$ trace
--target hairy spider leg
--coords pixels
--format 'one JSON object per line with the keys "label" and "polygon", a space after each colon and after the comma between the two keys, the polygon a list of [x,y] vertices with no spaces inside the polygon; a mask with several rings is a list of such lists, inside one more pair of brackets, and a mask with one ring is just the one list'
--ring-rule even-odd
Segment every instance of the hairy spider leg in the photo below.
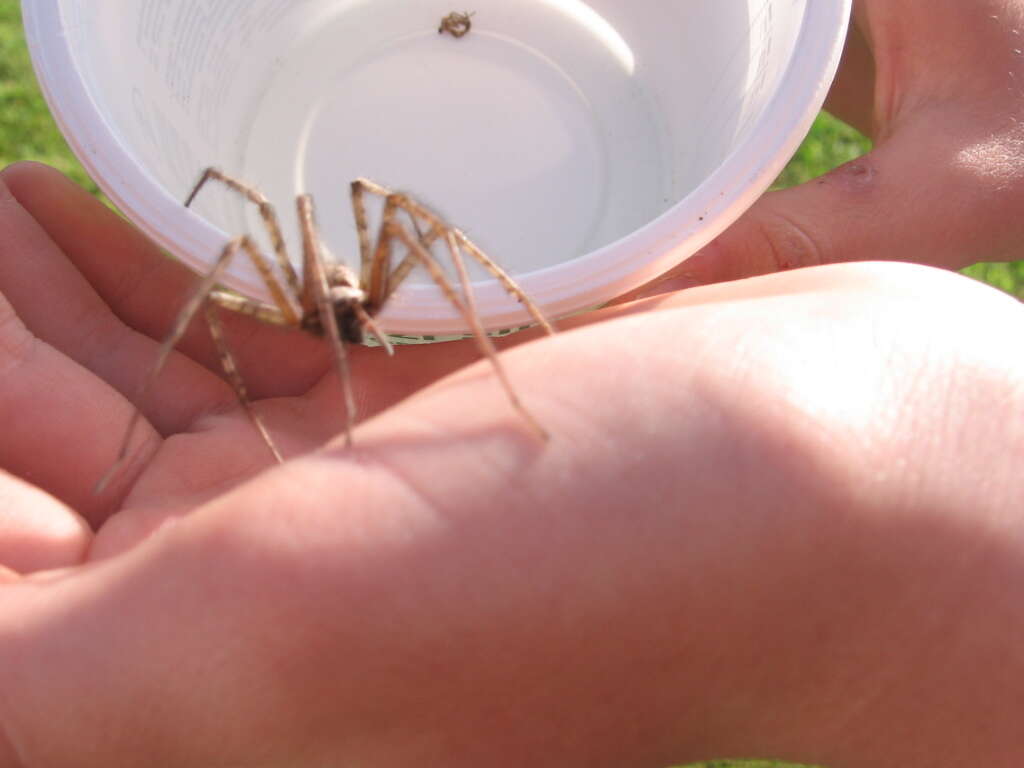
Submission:
{"label": "hairy spider leg", "polygon": [[[204,302],[203,307],[208,329],[218,351],[220,362],[238,398],[253,424],[278,463],[283,463],[283,459],[262,419],[253,407],[247,388],[239,372],[233,355],[226,341],[223,327],[217,308],[227,298],[233,299],[238,297],[220,292],[210,293],[210,301]],[[267,322],[266,315],[260,318]],[[286,324],[282,319],[281,325]]]}
{"label": "hairy spider leg", "polygon": [[330,346],[335,367],[342,387],[346,411],[345,440],[346,446],[350,447],[357,414],[347,353],[341,336],[333,306],[330,299],[329,286],[321,248],[315,224],[313,202],[310,195],[299,195],[296,202],[303,244],[303,269],[304,289],[308,291],[316,307],[321,324]]}
{"label": "hairy spider leg", "polygon": [[[386,335],[373,318],[373,313],[378,312],[394,290],[388,286],[397,287],[419,261],[410,253],[390,274],[391,253],[390,244],[387,239],[374,249],[370,234],[364,193],[369,192],[385,199],[385,211],[389,203],[390,190],[365,178],[353,180],[350,186],[350,199],[357,231],[360,254],[360,286],[367,295],[366,308],[358,307],[356,311],[365,328],[371,331],[390,356],[395,352]],[[432,230],[425,235],[420,230],[416,220],[410,213],[409,217],[422,243],[428,249],[439,233]]]}
{"label": "hairy spider leg", "polygon": [[[550,334],[554,334],[554,328],[544,315],[507,273],[488,257],[459,230],[451,228],[435,214],[406,195],[394,192],[367,179],[357,179],[351,184],[352,202],[361,248],[361,272],[369,282],[365,286],[369,299],[370,312],[379,310],[416,264],[422,264],[448,300],[465,318],[481,352],[491,363],[512,405],[540,437],[547,439],[547,433],[521,402],[513,389],[492,341],[480,322],[470,280],[461,255],[460,245],[499,281],[507,292],[523,304],[540,327]],[[444,238],[462,286],[463,300],[459,298],[440,264],[430,251],[430,245],[440,237]],[[385,200],[378,240],[372,252],[364,196],[365,192],[383,196]],[[390,271],[392,240],[397,238],[404,244],[408,252],[405,258],[394,270]],[[416,230],[416,238],[397,220],[397,211],[405,211]],[[425,235],[418,224],[421,220],[429,227]]]}
{"label": "hairy spider leg", "polygon": [[[210,167],[205,170],[184,203],[186,209],[190,206],[202,188],[210,181],[216,181],[223,184],[230,190],[239,194],[256,206],[269,236],[277,264],[294,299],[299,301],[302,311],[313,311],[313,305],[306,306],[302,302],[303,297],[298,276],[289,258],[279,222],[274,208],[263,194],[253,187],[220,171],[218,168]],[[279,282],[264,261],[257,265],[260,275],[277,306],[281,308],[291,325],[299,325],[299,319]]]}
{"label": "hairy spider leg", "polygon": [[[247,235],[232,239],[225,245],[213,266],[200,280],[186,304],[179,313],[171,330],[159,347],[155,362],[140,385],[133,400],[134,407],[114,464],[97,484],[96,493],[101,493],[120,468],[127,456],[131,439],[141,417],[139,406],[165,365],[173,349],[183,336],[190,322],[209,297],[221,274],[240,249],[244,251],[255,264],[265,263],[254,242]],[[247,409],[251,417],[255,414],[251,409]],[[283,324],[289,324],[282,315]],[[275,448],[271,445],[272,452],[276,452]]]}
{"label": "hairy spider leg", "polygon": [[461,254],[456,231],[448,230],[445,240],[460,281],[467,312],[466,316],[472,327],[475,338],[481,351],[490,361],[511,403],[539,436],[545,440],[549,439],[548,433],[525,407],[514,390],[492,340],[480,322],[468,272]]}
{"label": "hairy spider leg", "polygon": [[[390,238],[380,238],[380,228],[375,248],[372,243],[366,209],[365,193],[376,195],[384,200],[382,223],[394,215],[395,201],[390,190],[365,178],[360,178],[351,183],[350,198],[357,230],[360,252],[360,283],[367,295],[367,304],[371,312],[378,311],[409,272],[419,262],[409,253],[395,269],[391,270],[391,255]],[[423,236],[415,217],[410,213],[409,217],[424,247],[428,248],[440,233],[432,230]]]}
{"label": "hairy spider leg", "polygon": [[365,179],[357,179],[350,183],[350,200],[356,227],[360,256],[360,285],[367,291],[372,281],[373,260],[371,256],[371,240],[364,196],[364,189],[375,193],[377,185]]}
{"label": "hairy spider leg", "polygon": [[295,323],[290,320],[279,307],[268,304],[225,290],[213,289],[208,296],[209,300],[221,307],[235,313],[248,317],[265,324],[286,327],[295,327]]}
{"label": "hairy spider leg", "polygon": [[[555,328],[540,309],[525,293],[506,271],[490,258],[460,230],[451,227],[432,211],[405,194],[395,192],[367,179],[358,179],[352,183],[352,197],[358,230],[362,221],[362,233],[360,237],[360,246],[368,251],[370,247],[363,196],[365,191],[385,198],[384,219],[394,215],[393,209],[398,208],[406,212],[417,228],[421,245],[428,251],[435,240],[451,231],[462,248],[499,281],[505,291],[523,305],[537,324],[549,335],[554,334]],[[371,297],[371,307],[377,307],[386,302],[420,259],[410,252],[385,280],[378,278],[383,285],[382,294],[379,298],[374,297],[372,281],[363,283]],[[364,265],[364,274],[371,275],[377,266],[375,261],[369,268]],[[418,223],[421,219],[428,228],[425,234],[419,232]]]}
{"label": "hairy spider leg", "polygon": [[524,306],[537,324],[549,335],[555,334],[555,328],[540,309],[508,274],[492,260],[462,232],[453,228],[452,233],[458,242],[473,258],[493,275],[502,285],[505,290]]}
{"label": "hairy spider leg", "polygon": [[512,406],[542,440],[548,440],[548,434],[522,403],[512,387],[492,341],[481,324],[476,310],[469,279],[457,247],[454,233],[450,230],[445,237],[462,284],[465,300],[461,300],[437,259],[393,217],[383,223],[381,237],[396,238],[402,242],[427,270],[431,277],[454,307],[461,313],[473,331],[473,335],[482,354],[488,359],[500,381]]}

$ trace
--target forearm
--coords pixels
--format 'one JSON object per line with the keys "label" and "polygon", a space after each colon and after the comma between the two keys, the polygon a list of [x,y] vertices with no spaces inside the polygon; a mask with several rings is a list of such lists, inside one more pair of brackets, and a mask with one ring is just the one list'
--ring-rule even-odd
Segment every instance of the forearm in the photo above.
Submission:
{"label": "forearm", "polygon": [[[380,649],[379,663],[357,689],[378,700],[396,740],[369,729],[364,747],[368,765],[405,765],[442,753],[448,765],[472,765],[504,755],[508,765],[658,765],[729,754],[778,755],[830,765],[1013,763],[1019,743],[1016,703],[1024,692],[1024,665],[1016,647],[1024,632],[1021,499],[1024,491],[1013,457],[1024,454],[1024,434],[1013,415],[1024,410],[1024,379],[1019,363],[1004,359],[1021,311],[1008,300],[949,276],[912,269],[867,268],[830,270],[815,296],[799,297],[814,273],[780,277],[792,293],[767,290],[762,301],[648,318],[586,332],[594,335],[508,359],[515,378],[554,438],[539,449],[519,429],[489,377],[472,372],[403,406],[401,418],[369,425],[351,487],[363,503],[340,518],[373,553],[369,591],[359,596],[358,647]],[[320,499],[342,494],[333,466],[325,461],[307,492]],[[367,499],[355,478],[379,471],[392,476],[386,497]],[[629,339],[663,339],[633,354]],[[334,512],[326,511],[311,536],[328,529]],[[862,280],[861,300],[844,292]],[[434,734],[428,750],[414,737]],[[423,627],[422,636],[395,629]],[[793,313],[773,311],[777,300]]]}
{"label": "forearm", "polygon": [[[579,422],[550,424],[555,437],[540,462],[507,447],[508,436],[475,430],[473,477],[436,486],[457,457],[406,445],[383,463],[403,466],[402,483],[418,490],[438,488],[429,507],[467,511],[441,514],[429,546],[391,571],[409,575],[396,595],[445,573],[435,590],[449,602],[423,601],[424,619],[446,628],[427,656],[469,687],[449,689],[439,700],[452,702],[448,733],[480,740],[464,765],[486,754],[550,755],[551,764],[622,765],[655,765],[730,754],[777,755],[830,765],[1016,763],[1019,746],[1018,702],[1024,693],[1022,571],[1024,487],[1013,457],[1024,455],[1024,434],[1015,415],[1024,411],[1024,371],[1005,355],[1021,317],[1011,302],[955,279],[911,269],[894,272],[917,288],[908,292],[881,278],[862,305],[840,294],[866,270],[835,270],[837,294],[754,342],[760,352],[730,342],[728,314],[694,314],[602,339],[615,350],[616,402],[602,401],[600,375],[529,388],[582,402]],[[646,331],[667,341],[664,360],[648,349],[643,362],[620,353]],[[594,370],[566,352],[558,354],[562,371]],[[493,606],[515,606],[499,616],[480,605],[483,597]],[[557,754],[551,744],[568,744],[585,752]],[[964,310],[954,321],[943,314],[951,304]],[[425,399],[418,413],[428,420],[433,409]],[[751,310],[763,319],[774,315],[767,306]],[[748,317],[738,327],[766,328]]]}

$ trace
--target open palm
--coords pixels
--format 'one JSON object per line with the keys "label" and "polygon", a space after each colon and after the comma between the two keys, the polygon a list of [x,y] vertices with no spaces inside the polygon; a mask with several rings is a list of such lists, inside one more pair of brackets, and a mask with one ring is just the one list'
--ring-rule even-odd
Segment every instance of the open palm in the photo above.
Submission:
{"label": "open palm", "polygon": [[[8,169],[3,178],[17,197],[5,202],[8,257],[4,259],[5,339],[17,377],[11,380],[2,406],[20,433],[2,446],[4,467],[53,494],[55,516],[77,510],[96,529],[116,512],[91,554],[109,555],[153,530],[166,518],[187,512],[271,465],[273,460],[222,375],[217,354],[201,320],[193,324],[152,391],[139,405],[144,416],[127,461],[100,495],[95,493],[97,481],[111,468],[134,405],[132,399],[154,362],[157,343],[166,335],[196,279],[191,272],[163,256],[145,237],[57,174],[39,165]],[[344,427],[344,406],[322,342],[303,333],[273,328],[232,313],[227,319],[232,347],[257,406],[287,455],[294,456],[324,444]],[[410,348],[390,360],[379,350],[351,349],[360,417],[370,417],[441,376],[476,359],[471,345],[454,344],[439,352]],[[37,551],[19,557],[43,557],[47,565],[60,564],[60,554]]]}

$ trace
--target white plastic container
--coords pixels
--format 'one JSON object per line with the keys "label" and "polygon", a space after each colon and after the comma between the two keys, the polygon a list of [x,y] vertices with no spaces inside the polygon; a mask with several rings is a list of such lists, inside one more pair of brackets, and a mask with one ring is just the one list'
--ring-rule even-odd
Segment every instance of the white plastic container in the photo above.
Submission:
{"label": "white plastic container", "polygon": [[[358,257],[347,183],[360,175],[412,194],[463,231],[518,279],[528,294],[554,317],[602,303],[661,274],[721,233],[768,187],[805,136],[835,76],[852,0],[474,0],[465,8],[424,0],[23,0],[23,16],[35,67],[53,113],[78,157],[112,200],[158,243],[200,272],[206,269],[231,234],[263,232],[256,212],[222,187],[210,185],[190,212],[181,203],[203,169],[211,164],[254,184],[275,203],[298,264],[293,198],[302,191],[314,194],[322,236],[331,252],[352,264]],[[428,277],[413,274],[387,306],[381,320],[392,333],[459,333],[466,328]],[[527,322],[521,307],[480,271],[475,288],[481,316],[491,329]],[[240,256],[224,282],[251,295],[267,295],[252,267]],[[437,31],[444,15],[471,10],[472,31],[461,39]]]}

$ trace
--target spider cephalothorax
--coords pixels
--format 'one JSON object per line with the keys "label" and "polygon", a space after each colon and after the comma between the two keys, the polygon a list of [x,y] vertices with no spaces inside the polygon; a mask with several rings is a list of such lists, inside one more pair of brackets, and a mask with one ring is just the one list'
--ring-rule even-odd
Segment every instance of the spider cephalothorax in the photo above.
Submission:
{"label": "spider cephalothorax", "polygon": [[[367,306],[368,296],[358,285],[358,277],[342,263],[333,263],[324,271],[327,282],[327,304],[331,309],[342,341],[354,344],[363,344],[366,338],[364,318],[373,314],[372,310]],[[303,312],[300,322],[300,328],[322,338],[326,332],[319,307],[315,307]]]}

